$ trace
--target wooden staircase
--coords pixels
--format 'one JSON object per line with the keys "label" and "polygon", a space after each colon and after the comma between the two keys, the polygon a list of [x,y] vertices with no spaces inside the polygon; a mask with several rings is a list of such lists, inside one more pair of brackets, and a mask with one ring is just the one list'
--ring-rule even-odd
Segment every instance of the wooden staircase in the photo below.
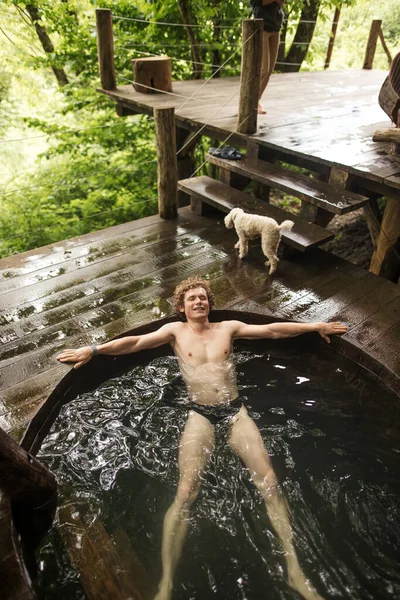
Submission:
{"label": "wooden staircase", "polygon": [[246,212],[267,216],[273,218],[279,223],[286,219],[290,218],[295,224],[292,231],[282,231],[282,242],[300,251],[305,251],[331,240],[335,235],[319,226],[307,222],[290,213],[255,198],[246,193],[206,176],[200,176],[179,181],[179,189],[190,196],[192,208],[197,214],[202,214],[204,203],[226,213],[236,207],[240,207]]}
{"label": "wooden staircase", "polygon": [[286,219],[294,221],[294,226],[291,232],[282,232],[282,243],[303,252],[325,243],[334,237],[333,233],[318,225],[254,197],[227,184],[237,176],[244,182],[252,180],[270,188],[286,192],[302,200],[304,204],[316,207],[326,215],[327,222],[335,215],[341,215],[361,208],[370,200],[366,197],[325,182],[313,179],[305,175],[296,173],[277,165],[252,157],[245,157],[237,161],[225,159],[208,154],[207,160],[218,167],[221,181],[217,181],[206,176],[202,176],[178,181],[179,189],[190,196],[192,209],[200,215],[205,213],[207,205],[226,213],[238,206],[246,212],[267,216],[275,219],[279,223]]}

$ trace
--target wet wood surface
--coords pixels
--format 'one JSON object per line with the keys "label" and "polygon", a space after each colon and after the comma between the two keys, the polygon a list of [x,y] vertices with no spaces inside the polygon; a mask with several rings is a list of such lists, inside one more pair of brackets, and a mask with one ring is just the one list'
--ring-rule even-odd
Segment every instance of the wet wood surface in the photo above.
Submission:
{"label": "wet wood surface", "polygon": [[114,227],[0,260],[0,426],[20,442],[26,427],[50,393],[71,367],[56,362],[55,355],[64,348],[103,342],[137,326],[172,314],[171,298],[176,284],[192,274],[209,277],[216,295],[217,307],[247,310],[299,321],[342,320],[351,327],[344,337],[356,348],[365,350],[372,363],[379,361],[384,371],[392,374],[390,380],[392,387],[399,389],[399,359],[400,287],[319,249],[306,254],[298,253],[280,260],[276,275],[269,277],[258,241],[251,244],[248,259],[240,261],[234,248],[237,238],[235,231],[226,229],[223,224],[223,214],[206,217],[196,216],[187,207],[180,209],[177,220],[165,221],[155,216]]}
{"label": "wet wood surface", "polygon": [[212,179],[207,176],[200,176],[179,182],[179,189],[200,201],[204,201],[212,206],[221,210],[225,213],[229,213],[234,208],[240,206],[246,213],[266,216],[275,219],[279,224],[288,219],[293,220],[294,224],[292,231],[282,231],[282,242],[287,244],[301,251],[305,251],[322,244],[333,238],[332,233],[323,228],[307,222],[277,207],[259,200],[245,193],[230,187],[223,183]]}
{"label": "wet wood surface", "polygon": [[[400,164],[390,153],[390,144],[372,142],[372,136],[377,129],[390,126],[391,122],[378,103],[378,94],[387,74],[383,71],[351,70],[341,72],[327,70],[323,72],[310,72],[273,74],[262,100],[267,111],[267,115],[258,115],[258,130],[251,137],[252,142],[268,148],[313,162],[316,169],[335,166],[349,170],[367,180],[372,179],[389,188],[393,185],[389,177],[400,175]],[[177,121],[180,126],[195,131],[202,128],[202,134],[222,140],[233,134],[229,141],[245,147],[249,136],[236,133],[238,114],[239,77],[210,80],[205,86],[203,81],[187,81],[173,82],[173,95],[157,94],[147,96],[136,93],[131,85],[118,86],[116,90],[100,90],[117,103],[142,113],[152,115],[156,106],[175,106]],[[294,90],[296,99],[293,103]]]}
{"label": "wet wood surface", "polygon": [[290,194],[313,205],[321,208],[333,214],[344,214],[358,209],[368,202],[368,198],[336,186],[306,176],[256,158],[246,157],[236,161],[218,158],[208,154],[206,159],[214,165],[241,175],[251,177],[251,179],[270,187]]}

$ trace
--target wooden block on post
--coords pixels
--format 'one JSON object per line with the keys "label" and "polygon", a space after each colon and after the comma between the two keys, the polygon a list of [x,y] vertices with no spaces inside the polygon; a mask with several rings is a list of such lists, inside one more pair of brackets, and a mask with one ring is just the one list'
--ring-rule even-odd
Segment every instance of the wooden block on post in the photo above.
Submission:
{"label": "wooden block on post", "polygon": [[133,86],[136,92],[151,94],[161,91],[168,92],[172,92],[171,59],[166,56],[158,56],[154,57],[149,57],[133,59],[132,64],[135,82]]}
{"label": "wooden block on post", "polygon": [[178,181],[177,167],[176,146],[176,134],[174,112],[174,108],[167,108],[154,108],[154,115],[156,135],[157,156],[158,168],[158,196],[159,214],[161,218],[168,219],[173,219],[177,217],[177,203]]}
{"label": "wooden block on post", "polygon": [[116,89],[116,81],[114,59],[114,48],[112,22],[112,13],[110,9],[96,9],[96,21],[99,67],[101,84],[103,89],[108,90]]}
{"label": "wooden block on post", "polygon": [[257,132],[257,109],[259,97],[260,79],[262,51],[262,43],[263,23],[263,19],[247,19],[242,21],[242,50],[241,73],[238,123],[237,132],[242,133],[251,134]]}

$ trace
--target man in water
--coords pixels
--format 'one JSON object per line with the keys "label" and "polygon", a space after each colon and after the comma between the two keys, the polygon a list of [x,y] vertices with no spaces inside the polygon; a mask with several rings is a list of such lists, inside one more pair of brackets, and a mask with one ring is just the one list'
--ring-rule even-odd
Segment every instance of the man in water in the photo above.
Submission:
{"label": "man in water", "polygon": [[189,509],[199,493],[200,482],[214,449],[215,437],[214,425],[221,419],[229,421],[227,443],[248,468],[253,482],[263,498],[270,521],[281,542],[285,554],[289,585],[308,600],[321,599],[306,578],[298,562],[292,539],[292,533],[286,502],[277,489],[277,483],[270,459],[257,426],[248,414],[244,405],[239,401],[235,368],[230,358],[234,339],[250,339],[294,337],[304,333],[317,332],[329,343],[329,335],[346,333],[347,327],[337,323],[276,323],[265,325],[249,325],[239,321],[225,321],[211,324],[208,317],[214,301],[208,282],[197,277],[191,277],[177,286],[174,296],[174,303],[177,313],[185,320],[167,324],[151,334],[126,337],[96,346],[63,351],[57,358],[60,362],[73,362],[76,369],[88,362],[94,354],[123,355],[170,344],[178,360],[191,402],[191,409],[180,441],[179,462],[180,479],[175,499],[165,516],[163,533],[162,552],[163,575],[155,600],[171,600],[173,579],[189,524]]}

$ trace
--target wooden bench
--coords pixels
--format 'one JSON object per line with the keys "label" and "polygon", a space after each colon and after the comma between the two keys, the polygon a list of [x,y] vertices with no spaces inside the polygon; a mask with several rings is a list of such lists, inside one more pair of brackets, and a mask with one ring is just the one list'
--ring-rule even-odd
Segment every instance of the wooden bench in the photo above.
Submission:
{"label": "wooden bench", "polygon": [[290,194],[300,199],[334,214],[341,215],[358,209],[370,201],[367,197],[357,194],[321,181],[312,179],[305,175],[296,173],[274,164],[255,158],[245,157],[238,161],[234,161],[220,158],[207,154],[206,158],[211,163],[217,166],[256,181],[269,187],[277,189]]}
{"label": "wooden bench", "polygon": [[207,176],[202,176],[178,181],[178,188],[190,196],[192,208],[198,215],[203,213],[203,202],[225,213],[229,213],[233,208],[238,207],[249,213],[255,213],[273,218],[279,223],[289,218],[295,223],[292,231],[282,231],[282,242],[294,248],[303,252],[320,245],[332,239],[334,234],[319,226],[307,222],[274,206],[254,198],[246,193],[238,190]]}

